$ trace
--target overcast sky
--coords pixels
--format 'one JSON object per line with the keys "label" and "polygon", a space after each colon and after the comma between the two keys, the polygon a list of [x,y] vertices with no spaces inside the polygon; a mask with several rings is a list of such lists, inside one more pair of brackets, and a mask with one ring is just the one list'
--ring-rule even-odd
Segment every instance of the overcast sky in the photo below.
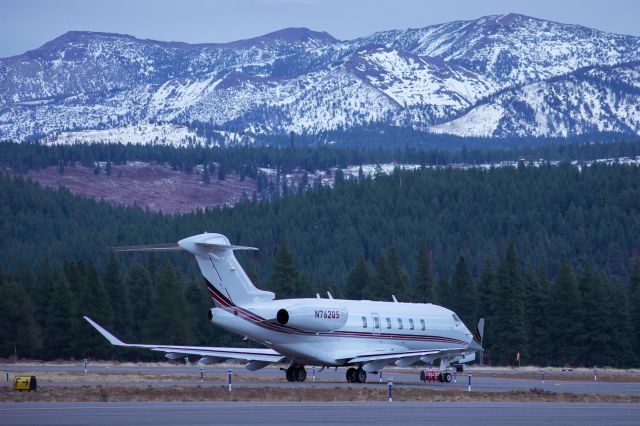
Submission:
{"label": "overcast sky", "polygon": [[252,37],[287,27],[304,27],[327,32],[339,39],[350,39],[383,30],[413,28],[462,19],[473,19],[486,15],[514,12],[546,19],[583,25],[611,32],[640,35],[640,1],[634,0],[470,0],[466,1],[448,0],[239,0],[216,1],[195,0],[0,0],[0,57],[15,55],[36,48],[69,30],[88,30],[131,34],[137,37],[169,41],[200,42],[223,42]]}

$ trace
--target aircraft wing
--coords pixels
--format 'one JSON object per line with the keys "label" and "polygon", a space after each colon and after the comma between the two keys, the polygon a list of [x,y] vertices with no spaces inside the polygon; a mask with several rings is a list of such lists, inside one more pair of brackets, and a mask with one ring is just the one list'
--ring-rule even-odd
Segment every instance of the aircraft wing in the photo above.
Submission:
{"label": "aircraft wing", "polygon": [[248,370],[261,368],[271,363],[279,362],[285,359],[285,357],[272,349],[264,348],[247,348],[213,347],[162,345],[138,344],[125,343],[85,315],[84,318],[88,322],[113,345],[125,347],[142,348],[165,353],[165,357],[172,360],[182,358],[191,355],[201,356],[200,361],[206,364],[210,364],[230,359],[242,360],[249,361]]}
{"label": "aircraft wing", "polygon": [[377,371],[381,368],[392,363],[401,367],[407,367],[412,365],[419,360],[425,357],[433,359],[444,357],[454,356],[462,353],[465,348],[453,348],[426,350],[398,351],[397,348],[389,348],[376,351],[364,352],[349,355],[345,354],[341,358],[347,365],[361,365],[364,370],[368,372],[372,372]]}
{"label": "aircraft wing", "polygon": [[383,351],[379,352],[363,353],[347,359],[349,363],[363,363],[381,360],[399,360],[405,358],[418,358],[433,355],[446,355],[452,353],[456,353],[464,350],[465,348],[449,348],[445,349],[405,351],[401,352],[395,351],[391,351],[387,352]]}

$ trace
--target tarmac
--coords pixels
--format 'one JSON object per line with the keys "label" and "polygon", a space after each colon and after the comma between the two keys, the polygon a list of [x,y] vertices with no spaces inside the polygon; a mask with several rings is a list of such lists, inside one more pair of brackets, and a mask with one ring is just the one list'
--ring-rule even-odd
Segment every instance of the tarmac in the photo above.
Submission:
{"label": "tarmac", "polygon": [[121,425],[125,424],[146,425],[171,424],[189,425],[204,424],[275,425],[304,423],[305,425],[350,424],[384,425],[393,424],[465,425],[474,424],[509,425],[515,424],[526,425],[637,425],[640,418],[640,404],[528,403],[424,403],[402,402],[348,403],[316,403],[198,402],[194,403],[180,402],[146,402],[138,403],[0,403],[0,425]]}
{"label": "tarmac", "polygon": [[[203,381],[200,380],[200,366],[128,366],[88,365],[88,372],[104,376],[105,380],[96,379],[74,378],[84,372],[83,365],[14,365],[0,365],[0,385],[11,386],[11,380],[7,381],[5,371],[10,371],[10,379],[16,374],[36,374],[47,372],[60,372],[77,373],[67,378],[57,379],[53,381],[39,380],[39,386],[82,386],[86,385],[117,386],[218,386],[227,385],[227,372],[230,368],[213,366],[203,367]],[[433,390],[456,389],[468,391],[468,373],[457,373],[455,383],[421,382],[416,369],[397,369],[383,370],[382,375],[369,374],[366,384],[348,384],[344,377],[345,369],[315,369],[315,379],[313,369],[307,368],[308,374],[306,383],[289,383],[284,378],[284,372],[276,367],[268,367],[252,373],[239,364],[231,368],[234,386],[259,387],[308,387],[323,388],[366,386],[387,386],[387,380],[392,379],[395,386],[432,389]],[[507,392],[513,390],[527,390],[538,388],[548,391],[589,394],[640,395],[640,382],[583,381],[567,380],[533,380],[521,377],[518,373],[512,371],[497,377],[471,376],[471,391],[484,392]],[[151,375],[141,380],[133,380],[121,379],[117,381],[108,381],[108,375],[142,374]],[[170,379],[160,377],[153,378],[152,374],[175,375],[180,378]]]}

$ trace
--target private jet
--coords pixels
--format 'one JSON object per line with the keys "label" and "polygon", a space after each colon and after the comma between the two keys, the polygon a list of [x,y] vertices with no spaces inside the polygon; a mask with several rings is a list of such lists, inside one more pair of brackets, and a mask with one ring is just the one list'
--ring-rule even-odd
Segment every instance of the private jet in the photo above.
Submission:
{"label": "private jet", "polygon": [[256,248],[232,245],[223,234],[205,233],[183,239],[174,244],[167,244],[121,247],[114,249],[121,252],[182,250],[191,253],[196,259],[214,306],[208,313],[209,320],[214,324],[260,344],[264,348],[206,347],[125,343],[88,317],[83,317],[114,346],[141,348],[164,353],[169,360],[197,357],[199,363],[208,365],[230,360],[244,361],[248,370],[255,371],[274,363],[288,363],[285,374],[287,380],[293,382],[305,381],[307,374],[305,366],[331,367],[346,367],[346,380],[352,383],[364,383],[368,373],[375,373],[391,364],[406,368],[418,362],[430,363],[439,360],[443,381],[451,382],[450,365],[473,362],[476,353],[482,351],[484,319],[480,319],[476,330],[473,334],[453,311],[440,306],[428,303],[399,303],[394,296],[392,302],[334,299],[329,292],[327,298],[276,299],[274,293],[256,288],[234,256],[235,250],[257,250]]}

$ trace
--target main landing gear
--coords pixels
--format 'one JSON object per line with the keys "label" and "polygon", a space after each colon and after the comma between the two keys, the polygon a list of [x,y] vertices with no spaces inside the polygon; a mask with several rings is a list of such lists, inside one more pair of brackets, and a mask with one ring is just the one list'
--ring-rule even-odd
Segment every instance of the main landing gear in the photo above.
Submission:
{"label": "main landing gear", "polygon": [[356,369],[356,368],[351,367],[347,370],[346,374],[346,378],[349,383],[362,383],[366,382],[367,374],[365,370],[364,370],[360,367]]}
{"label": "main landing gear", "polygon": [[286,376],[287,381],[292,382],[302,382],[306,381],[307,373],[305,369],[303,365],[293,365],[285,370]]}

